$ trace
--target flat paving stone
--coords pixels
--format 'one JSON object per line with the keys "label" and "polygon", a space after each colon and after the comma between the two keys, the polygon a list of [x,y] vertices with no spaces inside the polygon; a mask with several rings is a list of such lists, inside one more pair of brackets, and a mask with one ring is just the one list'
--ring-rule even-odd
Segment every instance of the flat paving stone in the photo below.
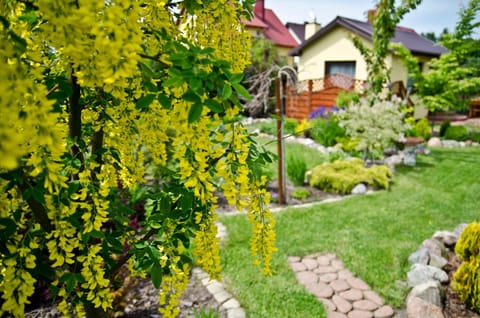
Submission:
{"label": "flat paving stone", "polygon": [[317,257],[317,261],[320,266],[326,266],[330,265],[331,259],[328,257],[324,255],[322,255]]}
{"label": "flat paving stone", "polygon": [[348,316],[342,313],[334,312],[330,312],[328,313],[327,314],[327,318],[348,318]]}
{"label": "flat paving stone", "polygon": [[384,305],[384,300],[375,292],[370,290],[368,291],[363,291],[364,297],[365,299],[370,300],[381,306]]}
{"label": "flat paving stone", "polygon": [[[352,310],[354,311],[349,312],[347,316],[349,318],[373,318],[373,313],[369,311],[356,310]],[[426,316],[425,318],[427,318]]]}
{"label": "flat paving stone", "polygon": [[318,281],[318,277],[315,273],[308,271],[304,271],[300,272],[297,272],[296,274],[298,281],[304,285],[309,285],[313,283],[317,283]]}
{"label": "flat paving stone", "polygon": [[305,258],[301,261],[307,268],[307,270],[313,270],[318,267],[318,264],[316,260],[317,259]]}
{"label": "flat paving stone", "polygon": [[290,256],[289,255],[288,260],[291,263],[300,262],[301,260],[301,258],[297,256]]}
{"label": "flat paving stone", "polygon": [[230,318],[246,318],[245,310],[242,308],[235,308],[227,311],[227,317]]}
{"label": "flat paving stone", "polygon": [[339,293],[340,296],[349,301],[357,301],[363,299],[363,295],[362,291],[355,289],[350,289],[343,292]]}
{"label": "flat paving stone", "polygon": [[348,301],[346,300],[342,297],[338,295],[334,295],[332,298],[333,303],[336,305],[338,311],[342,313],[347,313],[353,309],[352,304]]}
{"label": "flat paving stone", "polygon": [[306,265],[304,263],[298,262],[293,262],[295,263],[291,263],[291,265],[290,265],[293,271],[296,272],[306,271],[307,269]]}
{"label": "flat paving stone", "polygon": [[382,307],[375,311],[374,314],[374,318],[388,318],[393,317],[394,313],[394,311],[392,307],[388,306],[382,306]]}
{"label": "flat paving stone", "polygon": [[318,268],[314,269],[314,272],[318,274],[332,273],[336,273],[337,271],[336,269],[331,266],[319,266]]}
{"label": "flat paving stone", "polygon": [[308,291],[312,294],[319,298],[331,298],[334,293],[333,289],[328,285],[324,283],[316,283],[314,284],[310,284],[305,286]]}
{"label": "flat paving stone", "polygon": [[370,288],[364,281],[360,279],[355,277],[351,277],[346,279],[348,284],[353,288],[361,290],[370,290]]}
{"label": "flat paving stone", "polygon": [[322,302],[327,312],[332,312],[336,310],[336,306],[330,299],[324,298],[316,298],[321,302]]}
{"label": "flat paving stone", "polygon": [[345,279],[354,277],[353,273],[349,272],[351,271],[344,269],[339,271],[338,270],[338,275],[339,279]]}
{"label": "flat paving stone", "polygon": [[350,286],[345,280],[341,279],[336,279],[329,284],[335,292],[341,292],[350,289]]}
{"label": "flat paving stone", "polygon": [[326,283],[329,283],[337,279],[337,274],[335,273],[329,273],[325,274],[319,275],[319,281]]}
{"label": "flat paving stone", "polygon": [[334,260],[331,262],[331,266],[338,270],[344,269],[344,265],[342,261],[338,260]]}
{"label": "flat paving stone", "polygon": [[358,300],[353,303],[353,308],[355,309],[367,311],[372,311],[377,310],[380,306],[377,304],[369,300]]}
{"label": "flat paving stone", "polygon": [[213,295],[215,299],[218,303],[222,304],[228,300],[232,298],[232,295],[227,292],[223,290],[221,291],[213,294]]}
{"label": "flat paving stone", "polygon": [[228,310],[229,309],[231,309],[240,308],[240,304],[236,299],[232,298],[221,305]]}

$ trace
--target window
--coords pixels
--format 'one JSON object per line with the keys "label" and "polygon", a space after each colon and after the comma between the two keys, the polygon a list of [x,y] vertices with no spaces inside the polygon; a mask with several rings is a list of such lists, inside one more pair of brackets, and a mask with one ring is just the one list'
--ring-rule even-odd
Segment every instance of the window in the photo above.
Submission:
{"label": "window", "polygon": [[339,62],[326,62],[325,73],[325,75],[338,74],[342,74],[347,75],[353,78],[355,78],[355,72],[356,62],[354,61],[343,61]]}

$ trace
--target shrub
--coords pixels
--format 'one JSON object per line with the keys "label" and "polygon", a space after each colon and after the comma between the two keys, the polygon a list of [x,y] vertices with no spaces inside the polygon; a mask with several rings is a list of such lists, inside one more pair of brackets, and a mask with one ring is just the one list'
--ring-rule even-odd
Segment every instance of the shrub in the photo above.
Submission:
{"label": "shrub", "polygon": [[310,135],[316,142],[324,146],[329,147],[333,146],[337,143],[336,140],[337,138],[345,136],[345,130],[340,126],[338,118],[335,115],[327,119],[323,118],[318,118],[311,120],[311,124]]}
{"label": "shrub", "polygon": [[375,153],[383,154],[383,150],[394,142],[402,139],[406,131],[409,127],[403,120],[404,113],[401,111],[402,105],[401,101],[395,98],[390,101],[378,101],[371,107],[369,101],[362,97],[359,104],[352,104],[343,111],[339,112],[338,116],[340,119],[340,125],[345,128],[347,135],[360,141],[356,150],[363,151],[365,158],[372,158]]}
{"label": "shrub", "polygon": [[311,127],[311,122],[307,119],[303,119],[298,125],[295,130],[295,133],[297,136],[302,135],[306,135],[307,133],[307,131],[309,131]]}
{"label": "shrub", "polygon": [[287,159],[287,164],[286,171],[287,169],[287,174],[291,182],[296,186],[300,186],[304,184],[305,176],[307,169],[306,161],[303,155],[290,155]]}
{"label": "shrub", "polygon": [[447,130],[451,125],[451,122],[448,120],[444,120],[446,121],[443,121],[440,127],[439,135],[440,137],[444,137]]}
{"label": "shrub", "polygon": [[431,134],[431,127],[427,118],[422,118],[415,123],[412,129],[414,138],[415,137],[420,137],[424,139],[424,140],[428,140],[430,138]]}
{"label": "shrub", "polygon": [[292,197],[296,199],[301,200],[308,198],[310,195],[309,191],[305,188],[301,187],[299,188],[295,188],[292,193]]}
{"label": "shrub", "polygon": [[355,104],[359,103],[360,99],[360,97],[358,93],[354,91],[341,91],[337,96],[336,100],[336,104],[341,108],[348,106],[353,103]]}
{"label": "shrub", "polygon": [[455,247],[455,251],[459,258],[463,261],[460,267],[458,268],[453,277],[452,287],[457,291],[461,300],[465,302],[470,307],[478,312],[480,311],[480,227],[480,223],[474,222],[468,225],[463,231]]}
{"label": "shrub", "polygon": [[474,142],[480,143],[480,132],[478,131],[471,131],[469,135],[469,139],[473,141]]}
{"label": "shrub", "polygon": [[464,141],[468,139],[469,137],[469,133],[467,128],[463,126],[450,126],[446,131],[444,137],[446,139],[460,141]]}
{"label": "shrub", "polygon": [[276,121],[270,121],[269,122],[265,122],[261,124],[260,128],[260,132],[270,135],[271,135],[275,136],[277,133]]}
{"label": "shrub", "polygon": [[309,184],[322,190],[327,192],[344,193],[342,194],[350,193],[356,185],[362,183],[378,188],[388,189],[391,177],[393,176],[389,167],[384,165],[382,166],[375,166],[368,168],[365,167],[363,161],[360,159],[357,158],[349,160],[341,161],[336,161],[332,163],[320,165],[312,169],[312,171],[309,175]]}

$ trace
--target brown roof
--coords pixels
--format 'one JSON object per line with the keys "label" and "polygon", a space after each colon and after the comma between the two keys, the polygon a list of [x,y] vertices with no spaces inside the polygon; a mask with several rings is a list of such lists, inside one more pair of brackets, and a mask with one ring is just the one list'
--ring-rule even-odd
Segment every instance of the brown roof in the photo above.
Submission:
{"label": "brown roof", "polygon": [[[315,42],[330,31],[336,27],[343,27],[349,30],[353,33],[366,39],[371,41],[373,32],[370,22],[361,21],[339,16],[338,15],[335,19],[304,42],[290,51],[289,55],[300,55],[303,50],[311,44]],[[440,46],[416,33],[413,29],[402,27],[397,27],[396,30],[395,35],[390,41],[394,43],[401,43],[414,54],[430,56],[438,56],[449,51],[445,47]]]}

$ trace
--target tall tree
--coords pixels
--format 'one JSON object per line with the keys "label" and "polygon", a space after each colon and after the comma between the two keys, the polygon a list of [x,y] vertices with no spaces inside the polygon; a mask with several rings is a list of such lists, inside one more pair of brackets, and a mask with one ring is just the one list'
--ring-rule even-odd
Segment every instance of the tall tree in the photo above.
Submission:
{"label": "tall tree", "polygon": [[428,73],[423,74],[418,67],[418,60],[410,54],[408,50],[398,44],[395,47],[398,53],[403,56],[412,78],[415,80],[415,87],[417,92],[427,107],[432,111],[439,110],[463,110],[467,109],[473,96],[480,94],[480,55],[478,48],[480,45],[480,39],[474,37],[476,31],[480,26],[480,22],[476,21],[476,17],[480,9],[480,0],[472,0],[464,7],[462,6],[459,12],[459,18],[453,33],[444,35],[440,43],[451,50],[430,62]]}
{"label": "tall tree", "polygon": [[[259,150],[247,131],[238,121],[242,108],[237,95],[248,96],[247,91],[240,85],[248,58],[249,40],[239,20],[252,9],[253,1],[148,0],[88,1],[8,1],[0,3],[0,118],[0,229],[0,315],[22,317],[39,283],[48,286],[58,308],[67,316],[103,317],[110,315],[120,270],[149,276],[156,287],[161,287],[160,300],[162,317],[173,317],[179,312],[175,307],[188,282],[189,270],[194,262],[215,277],[219,276],[220,264],[215,222],[216,191],[223,192],[228,202],[247,212],[253,225],[252,253],[268,275],[274,244],[274,220],[267,206],[269,197],[258,169],[270,156]],[[145,205],[145,210],[137,211],[138,202]]]}
{"label": "tall tree", "polygon": [[376,12],[374,15],[372,24],[373,34],[372,39],[373,45],[371,49],[366,47],[358,37],[353,38],[354,44],[365,59],[367,64],[368,77],[368,81],[370,85],[370,91],[374,97],[378,96],[387,85],[389,81],[390,71],[386,65],[385,60],[389,52],[390,46],[390,39],[394,37],[397,24],[401,21],[405,14],[414,9],[421,3],[421,0],[402,0],[398,6],[395,6],[395,0],[379,0],[376,4]]}

